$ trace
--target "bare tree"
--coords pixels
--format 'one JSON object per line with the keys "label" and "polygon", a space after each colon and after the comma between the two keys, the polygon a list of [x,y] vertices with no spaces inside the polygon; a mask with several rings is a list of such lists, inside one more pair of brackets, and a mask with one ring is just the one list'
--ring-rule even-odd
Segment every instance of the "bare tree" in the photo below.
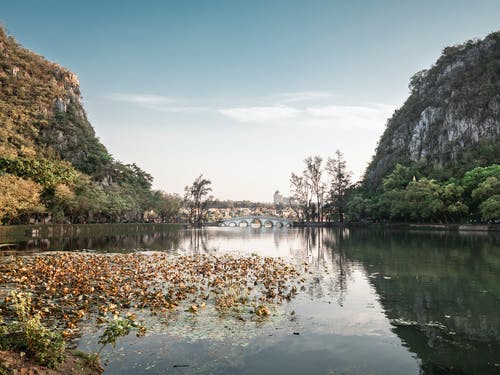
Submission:
{"label": "bare tree", "polygon": [[310,207],[311,195],[310,188],[306,181],[305,177],[297,175],[294,173],[292,173],[290,181],[291,190],[292,196],[290,200],[290,206],[294,211],[299,221],[305,221],[309,220],[310,214]]}
{"label": "bare tree", "polygon": [[324,186],[321,180],[322,176],[322,166],[321,166],[323,159],[319,156],[315,156],[314,158],[310,157],[306,158],[304,161],[306,165],[306,169],[304,171],[304,175],[311,189],[312,193],[316,198],[316,213],[317,221],[320,222],[322,217],[321,212],[323,202],[324,194]]}
{"label": "bare tree", "polygon": [[211,181],[207,179],[203,179],[203,175],[200,175],[193,183],[192,185],[185,187],[185,193],[184,202],[189,211],[189,222],[196,225],[201,226],[206,216],[210,199],[209,198],[209,194],[212,190],[211,186]]}
{"label": "bare tree", "polygon": [[326,170],[330,178],[330,184],[329,197],[334,213],[338,214],[339,220],[342,224],[344,221],[344,216],[346,204],[347,192],[351,185],[351,172],[347,170],[347,165],[340,150],[337,150],[334,157],[327,160]]}

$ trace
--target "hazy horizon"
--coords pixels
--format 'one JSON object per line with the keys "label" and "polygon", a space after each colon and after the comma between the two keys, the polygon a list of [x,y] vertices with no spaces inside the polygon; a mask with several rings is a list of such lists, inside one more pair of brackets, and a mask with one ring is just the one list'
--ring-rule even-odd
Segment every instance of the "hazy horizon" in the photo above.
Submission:
{"label": "hazy horizon", "polygon": [[420,70],[429,68],[439,57],[444,47],[487,35],[499,29],[500,1],[423,1],[411,4],[394,1],[367,2],[309,1],[281,1],[244,2],[224,1],[198,2],[191,1],[107,2],[22,1],[2,6],[0,21],[11,35],[23,46],[67,68],[79,76],[86,113],[99,138],[115,158],[126,163],[135,163],[154,177],[154,188],[182,194],[183,188],[201,174],[212,181],[214,194],[219,199],[246,200],[269,202],[277,189],[288,196],[290,173],[302,171],[304,158],[318,154],[325,159],[340,148],[356,180],[362,175],[390,116],[407,99],[409,78]]}

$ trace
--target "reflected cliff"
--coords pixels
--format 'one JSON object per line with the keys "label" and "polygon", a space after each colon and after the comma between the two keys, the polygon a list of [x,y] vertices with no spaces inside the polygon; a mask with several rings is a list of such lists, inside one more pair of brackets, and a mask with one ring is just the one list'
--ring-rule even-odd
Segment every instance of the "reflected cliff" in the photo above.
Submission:
{"label": "reflected cliff", "polygon": [[354,231],[347,240],[341,242],[350,261],[362,263],[369,274],[371,282],[378,294],[386,315],[394,326],[393,330],[422,361],[422,372],[426,374],[482,374],[500,372],[500,256],[498,235],[460,235],[452,233],[425,233]]}

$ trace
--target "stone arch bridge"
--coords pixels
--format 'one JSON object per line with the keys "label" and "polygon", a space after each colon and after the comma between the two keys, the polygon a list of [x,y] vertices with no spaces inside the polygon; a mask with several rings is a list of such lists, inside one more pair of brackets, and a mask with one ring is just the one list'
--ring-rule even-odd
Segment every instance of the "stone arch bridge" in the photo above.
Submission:
{"label": "stone arch bridge", "polygon": [[277,217],[257,215],[251,215],[249,216],[230,218],[219,221],[219,226],[238,227],[249,227],[256,224],[261,227],[274,227],[281,228],[285,227],[289,228],[293,226],[293,221]]}

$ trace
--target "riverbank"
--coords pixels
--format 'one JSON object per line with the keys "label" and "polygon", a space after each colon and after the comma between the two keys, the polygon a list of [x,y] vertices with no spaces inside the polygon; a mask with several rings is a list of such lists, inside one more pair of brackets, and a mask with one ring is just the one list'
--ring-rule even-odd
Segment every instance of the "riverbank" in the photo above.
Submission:
{"label": "riverbank", "polygon": [[88,365],[88,362],[84,353],[67,350],[65,361],[59,365],[57,369],[51,369],[37,364],[34,360],[14,351],[0,351],[0,374],[4,374],[45,375],[66,375],[70,374],[79,375],[97,375],[103,372],[103,368],[97,368]]}
{"label": "riverbank", "polygon": [[431,230],[442,231],[465,232],[500,232],[500,224],[438,224],[426,223],[422,224],[410,223],[375,223],[351,222],[343,224],[335,223],[318,222],[300,223],[296,222],[293,227],[306,228],[331,227],[333,228],[337,227],[354,228],[364,228],[377,229],[382,228],[386,229],[409,230]]}
{"label": "riverbank", "polygon": [[[371,223],[366,225],[366,227],[371,228],[385,228],[390,229],[413,230],[432,230],[441,231],[464,232],[500,232],[500,225],[496,224],[427,224],[398,223],[397,223]],[[355,223],[347,225],[350,226],[357,226]]]}
{"label": "riverbank", "polygon": [[22,225],[0,226],[0,244],[3,239],[15,240],[19,240],[35,238],[86,237],[98,235],[128,235],[131,233],[142,233],[162,231],[166,228],[179,228],[182,224],[163,223],[165,224],[146,223],[96,224],[46,224]]}

